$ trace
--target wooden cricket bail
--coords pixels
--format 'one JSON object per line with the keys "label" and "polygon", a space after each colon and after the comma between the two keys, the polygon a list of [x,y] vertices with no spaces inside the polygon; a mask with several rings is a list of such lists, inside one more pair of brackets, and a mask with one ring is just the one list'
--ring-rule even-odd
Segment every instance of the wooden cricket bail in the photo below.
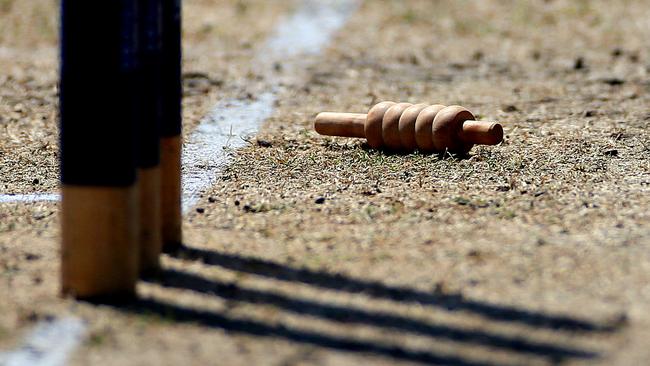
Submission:
{"label": "wooden cricket bail", "polygon": [[364,114],[323,112],[318,115],[315,121],[315,130],[323,135],[354,137],[366,137],[369,146],[373,148],[384,148],[396,151],[405,151],[418,149],[423,152],[446,151],[465,154],[476,144],[493,145],[500,143],[503,138],[503,129],[500,124],[494,122],[476,121],[474,115],[462,106],[455,105],[451,106],[385,102],[381,102],[370,109],[365,119],[362,134],[361,126]]}

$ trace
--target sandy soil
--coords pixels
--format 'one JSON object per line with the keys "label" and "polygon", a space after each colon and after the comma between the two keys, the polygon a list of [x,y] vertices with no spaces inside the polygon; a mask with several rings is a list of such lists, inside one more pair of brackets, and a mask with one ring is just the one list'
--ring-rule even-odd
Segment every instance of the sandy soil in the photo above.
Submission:
{"label": "sandy soil", "polygon": [[[57,298],[58,225],[56,204],[0,204],[0,350],[14,347],[37,320],[73,313],[89,321],[90,336],[73,357],[73,364],[117,364],[332,365],[416,363],[467,364],[570,364],[635,365],[647,362],[650,319],[650,175],[649,52],[650,10],[642,0],[617,2],[553,0],[540,2],[387,0],[367,1],[320,59],[302,73],[289,78],[274,115],[250,145],[241,150],[185,224],[187,250],[163,260],[167,269],[159,280],[140,284],[141,300],[119,307],[75,302]],[[56,94],[56,52],[53,38],[44,37],[26,49],[7,38],[0,50],[0,185],[5,193],[53,192],[57,185]],[[186,133],[192,129],[216,100],[223,98],[255,98],[260,77],[250,65],[256,48],[282,16],[291,13],[293,1],[186,1]],[[367,148],[362,141],[320,137],[309,128],[314,115],[323,110],[364,112],[377,100],[462,104],[483,118],[503,122],[507,137],[500,146],[475,148],[468,157],[384,154]]]}

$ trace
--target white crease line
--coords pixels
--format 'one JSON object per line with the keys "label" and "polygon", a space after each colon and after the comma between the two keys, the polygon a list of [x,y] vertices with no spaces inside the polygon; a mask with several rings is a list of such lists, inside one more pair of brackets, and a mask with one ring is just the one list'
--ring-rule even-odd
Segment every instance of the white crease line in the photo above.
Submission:
{"label": "white crease line", "polygon": [[255,133],[262,122],[271,116],[276,98],[273,93],[265,93],[253,101],[238,101],[220,102],[195,130],[189,138],[183,149],[183,172],[182,176],[183,202],[183,212],[187,212],[199,201],[203,192],[208,188],[214,185],[220,171],[227,165],[231,156],[231,149],[235,149],[245,145],[244,137]]}
{"label": "white crease line", "polygon": [[312,0],[303,2],[301,6],[289,19],[281,21],[273,36],[267,40],[265,50],[257,57],[267,60],[271,52],[273,60],[265,61],[269,64],[306,54],[318,54],[329,42],[333,34],[341,28],[359,5],[357,0]]}
{"label": "white crease line", "polygon": [[0,353],[0,365],[5,366],[26,366],[30,365],[45,366],[61,366],[65,364],[69,355],[83,339],[87,327],[81,319],[74,317],[65,317],[63,318],[42,322],[27,336],[25,341],[21,347],[13,351],[4,353]]}
{"label": "white crease line", "polygon": [[28,203],[37,202],[50,201],[55,202],[60,200],[60,194],[39,193],[34,194],[4,194],[0,195],[0,203]]}

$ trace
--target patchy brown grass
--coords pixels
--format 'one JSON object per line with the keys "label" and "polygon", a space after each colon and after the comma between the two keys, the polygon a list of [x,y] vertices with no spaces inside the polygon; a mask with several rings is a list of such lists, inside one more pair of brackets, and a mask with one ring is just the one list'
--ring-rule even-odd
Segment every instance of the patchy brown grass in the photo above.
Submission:
{"label": "patchy brown grass", "polygon": [[[196,249],[164,258],[167,275],[158,283],[141,283],[141,294],[154,302],[116,309],[56,299],[57,209],[55,205],[4,205],[0,214],[0,294],[12,293],[10,300],[0,300],[0,344],[5,348],[18,342],[18,333],[46,315],[72,313],[88,319],[92,333],[72,363],[80,364],[195,363],[385,365],[409,360],[409,349],[471,361],[523,364],[639,364],[648,359],[650,238],[650,159],[648,77],[650,73],[648,10],[644,1],[485,1],[367,0],[322,59],[300,76],[288,77],[275,114],[246,148],[232,153],[235,159],[185,222],[186,244]],[[188,132],[216,99],[255,95],[257,74],[249,65],[257,45],[294,3],[259,1],[212,2],[195,0],[186,3],[186,71],[195,74],[186,81],[186,119]],[[319,110],[364,111],[377,100],[462,104],[485,119],[502,121],[507,138],[500,146],[475,148],[468,157],[408,154],[394,155],[370,149],[361,141],[317,136],[310,123]],[[2,185],[14,193],[56,189],[55,62],[32,68],[16,65],[0,86]],[[344,346],[366,348],[366,353],[347,353]],[[584,350],[599,354],[597,359],[579,356]]]}

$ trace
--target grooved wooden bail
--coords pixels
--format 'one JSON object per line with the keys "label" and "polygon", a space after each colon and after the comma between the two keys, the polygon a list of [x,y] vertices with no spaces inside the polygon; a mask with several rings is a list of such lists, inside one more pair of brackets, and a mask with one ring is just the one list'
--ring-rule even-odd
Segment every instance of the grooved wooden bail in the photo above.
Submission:
{"label": "grooved wooden bail", "polygon": [[474,115],[462,106],[454,106],[434,105],[386,102],[381,102],[370,109],[369,114],[323,112],[317,115],[314,125],[316,131],[323,135],[349,137],[366,138],[370,147],[398,151],[408,151],[419,150],[423,152],[436,152],[449,151],[455,153],[466,153],[472,148],[474,144],[495,145],[503,141],[503,127],[496,122],[476,121]]}

